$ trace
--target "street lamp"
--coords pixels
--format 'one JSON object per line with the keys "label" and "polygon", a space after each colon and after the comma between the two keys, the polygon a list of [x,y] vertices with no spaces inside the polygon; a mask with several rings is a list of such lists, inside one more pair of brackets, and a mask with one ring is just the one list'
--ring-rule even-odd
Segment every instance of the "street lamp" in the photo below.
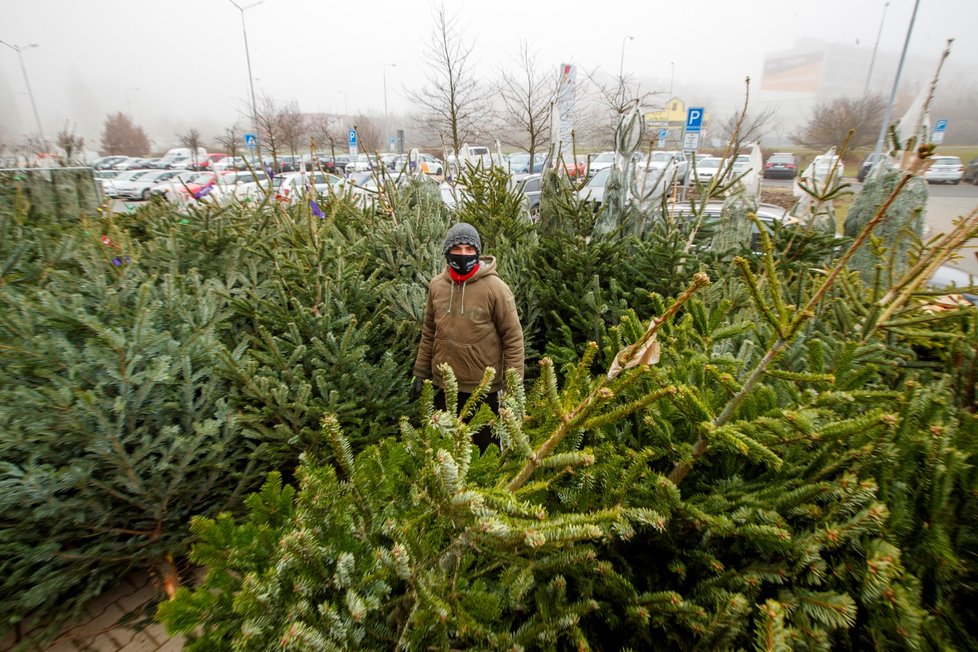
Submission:
{"label": "street lamp", "polygon": [[348,116],[348,111],[347,96],[345,92],[337,89],[337,91],[336,92],[342,95],[344,99],[344,118],[347,114]]}
{"label": "street lamp", "polygon": [[622,39],[621,52],[619,74],[619,78],[623,78],[623,65],[625,46],[626,41],[630,40],[634,40],[634,36],[627,35]]}
{"label": "street lamp", "polygon": [[130,98],[129,91],[141,91],[141,88],[135,87],[126,87],[125,91],[127,106],[127,112],[131,121],[133,118],[131,107],[131,102]]}
{"label": "street lamp", "polygon": [[675,66],[674,62],[670,62],[671,70],[670,86],[669,93],[669,99],[672,99],[673,95],[673,88],[675,73]]}
{"label": "street lamp", "polygon": [[879,43],[881,34],[882,31],[889,2],[888,1],[884,3],[884,7],[873,51],[864,89],[864,96],[868,95],[869,87]]}
{"label": "street lamp", "polygon": [[920,0],[915,0],[913,11],[911,16],[890,95],[881,126],[876,147],[874,151],[874,160],[878,162],[881,156],[889,123],[892,116],[893,107],[912,32]]}
{"label": "street lamp", "polygon": [[385,141],[384,146],[388,146],[390,139],[389,119],[388,110],[387,94],[386,71],[388,67],[397,67],[397,63],[385,63],[383,66],[383,78],[384,100],[385,130]]}
{"label": "street lamp", "polygon": [[34,115],[39,135],[44,149],[47,150],[48,146],[43,131],[36,104],[22,56],[22,50],[40,47],[36,43],[27,45],[23,47],[0,41],[0,43],[15,51],[17,54]]}
{"label": "street lamp", "polygon": [[[239,10],[241,18],[249,80],[253,126],[253,131],[257,132],[257,113],[255,96],[250,57],[244,12],[263,3],[263,0],[259,0],[247,6],[243,7],[233,0],[228,0],[233,6]],[[260,162],[261,159],[260,138],[256,144],[256,152]]]}

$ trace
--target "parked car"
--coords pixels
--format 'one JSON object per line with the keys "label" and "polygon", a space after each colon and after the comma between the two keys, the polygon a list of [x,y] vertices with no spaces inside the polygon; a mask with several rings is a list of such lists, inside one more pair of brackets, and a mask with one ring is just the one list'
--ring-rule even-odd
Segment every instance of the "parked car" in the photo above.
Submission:
{"label": "parked car", "polygon": [[111,179],[105,179],[102,184],[104,194],[109,197],[115,198],[119,196],[118,188],[123,184],[132,180],[147,172],[147,170],[135,170],[133,171],[119,171],[117,175]]}
{"label": "parked car", "polygon": [[374,155],[359,154],[354,157],[352,157],[345,167],[345,172],[347,173],[368,171],[380,168],[382,165]]}
{"label": "parked car", "polygon": [[[577,191],[578,197],[593,206],[595,210],[603,203],[606,186],[613,168],[607,167],[599,171],[591,177],[583,187]],[[661,182],[659,170],[642,166],[636,166],[635,186],[644,194],[648,194],[653,198],[661,195],[669,189],[670,184]],[[629,189],[628,194],[632,195]]]}
{"label": "parked car", "polygon": [[978,186],[978,157],[970,161],[965,168],[962,177],[962,181],[968,181]]}
{"label": "parked car", "polygon": [[883,154],[878,155],[874,153],[870,153],[862,162],[857,173],[857,180],[861,183],[863,182],[877,161],[884,158]]}
{"label": "parked car", "polygon": [[184,170],[154,186],[150,190],[151,194],[163,196],[169,202],[185,201],[194,198],[200,198],[203,193],[210,192],[205,189],[213,185],[217,178],[217,173],[210,171],[196,171]]}
{"label": "parked car", "polygon": [[666,180],[666,183],[671,184],[678,180],[679,183],[685,183],[687,174],[689,170],[689,163],[684,152],[678,151],[654,151],[648,160],[647,167],[669,175]]}
{"label": "parked car", "polygon": [[97,158],[92,164],[93,169],[98,170],[103,170],[114,169],[117,164],[120,164],[129,159],[131,157],[120,155],[113,155]]}
{"label": "parked car", "polygon": [[924,177],[928,183],[950,183],[955,185],[959,184],[964,174],[964,168],[960,158],[955,156],[939,156],[931,159],[931,164],[925,172]]}
{"label": "parked car", "polygon": [[146,170],[133,177],[126,181],[120,182],[116,184],[116,193],[119,198],[124,199],[136,199],[147,201],[150,199],[152,187],[158,183],[177,175],[178,171],[174,170]]}
{"label": "parked car", "polygon": [[731,177],[736,178],[751,170],[751,158],[749,154],[738,154],[732,164],[730,173]]}
{"label": "parked car", "polygon": [[969,181],[977,186],[978,186],[978,158],[974,158],[969,161],[967,166],[965,166],[964,171],[961,175],[961,181]]}
{"label": "parked car", "polygon": [[539,219],[541,196],[541,186],[542,174],[529,174],[521,179],[518,183],[518,189],[526,196],[527,206],[531,220],[535,222]]}
{"label": "parked car", "polygon": [[[697,209],[702,218],[702,225],[694,242],[699,246],[704,246],[709,243],[717,227],[717,223],[721,216],[724,203],[720,201],[710,201],[700,208],[697,204]],[[757,208],[755,213],[761,225],[769,234],[773,231],[775,222],[788,226],[793,223],[793,219],[785,208],[774,204],[760,203]],[[668,212],[676,220],[692,220],[694,212],[691,207],[689,202],[685,203],[677,203],[670,205]],[[755,223],[752,228],[750,247],[755,252],[761,252],[761,240],[759,227]]]}
{"label": "parked car", "polygon": [[615,164],[615,153],[612,151],[606,151],[590,157],[588,165],[588,174],[593,177],[597,172],[610,167]]}
{"label": "parked car", "polygon": [[244,184],[253,182],[257,179],[262,179],[267,180],[265,173],[261,171],[248,171],[227,170],[219,172],[213,185],[210,192],[206,196],[208,200],[218,204],[225,204],[231,201],[236,195],[236,191],[238,187]]}
{"label": "parked car", "polygon": [[724,160],[718,157],[705,156],[696,158],[694,164],[692,172],[692,179],[694,184],[707,184],[716,176],[721,173],[721,168],[724,167]]}
{"label": "parked car", "polygon": [[835,169],[835,179],[841,179],[844,175],[844,164],[838,155],[819,155],[814,158],[812,163],[813,173],[816,179],[824,179]]}
{"label": "parked car", "polygon": [[344,183],[344,179],[336,175],[319,172],[291,172],[281,175],[281,181],[276,190],[276,199],[288,203],[297,203],[305,194],[305,189],[313,189],[318,196],[329,194],[331,188],[336,189]]}
{"label": "parked car", "polygon": [[546,166],[547,160],[547,156],[539,153],[534,155],[532,165],[530,161],[530,155],[527,153],[518,153],[510,155],[506,165],[511,174],[528,174],[541,173]]}
{"label": "parked car", "polygon": [[768,157],[767,161],[764,165],[763,176],[764,179],[773,179],[777,178],[788,179],[793,179],[797,173],[797,162],[794,155],[790,153],[775,153]]}

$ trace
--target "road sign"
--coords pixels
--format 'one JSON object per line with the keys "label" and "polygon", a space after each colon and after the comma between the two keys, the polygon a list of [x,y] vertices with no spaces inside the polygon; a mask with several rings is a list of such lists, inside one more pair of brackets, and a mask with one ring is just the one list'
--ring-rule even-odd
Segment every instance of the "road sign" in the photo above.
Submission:
{"label": "road sign", "polygon": [[257,138],[255,134],[251,133],[244,134],[244,139],[247,149],[256,149],[257,145]]}
{"label": "road sign", "polygon": [[683,151],[695,151],[698,149],[700,134],[699,130],[685,133],[683,143]]}
{"label": "road sign", "polygon": [[664,140],[668,138],[668,129],[666,128],[660,128],[658,134],[658,139],[660,140]]}
{"label": "road sign", "polygon": [[389,150],[392,151],[394,150],[396,143],[396,141],[395,136],[391,135],[389,139]]}
{"label": "road sign", "polygon": [[348,132],[348,144],[351,148],[358,146],[357,137],[357,131],[354,129],[350,129]]}
{"label": "road sign", "polygon": [[933,131],[936,133],[942,133],[946,131],[948,120],[944,119],[936,120],[935,126]]}
{"label": "road sign", "polygon": [[688,109],[685,127],[685,132],[697,132],[701,131],[703,117],[705,112],[703,107],[694,107]]}

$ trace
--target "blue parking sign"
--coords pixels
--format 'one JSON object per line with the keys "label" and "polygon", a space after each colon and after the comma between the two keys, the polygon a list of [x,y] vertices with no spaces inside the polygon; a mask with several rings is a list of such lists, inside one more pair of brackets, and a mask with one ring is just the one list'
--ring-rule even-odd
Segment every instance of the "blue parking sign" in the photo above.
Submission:
{"label": "blue parking sign", "polygon": [[704,107],[694,107],[688,109],[685,127],[686,132],[697,132],[701,131],[703,117],[704,117]]}
{"label": "blue parking sign", "polygon": [[351,129],[348,133],[348,145],[351,147],[357,147],[357,133],[355,129]]}

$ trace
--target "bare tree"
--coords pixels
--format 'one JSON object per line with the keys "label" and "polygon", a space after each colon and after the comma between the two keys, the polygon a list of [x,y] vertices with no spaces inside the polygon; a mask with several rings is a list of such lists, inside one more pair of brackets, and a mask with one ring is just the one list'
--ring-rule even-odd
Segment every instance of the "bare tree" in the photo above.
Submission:
{"label": "bare tree", "polygon": [[854,131],[850,144],[850,150],[875,143],[885,108],[885,102],[881,96],[874,95],[857,98],[841,98],[816,104],[809,120],[792,138],[794,142],[807,147],[822,148],[840,145],[845,141],[850,130]]}
{"label": "bare tree", "polygon": [[600,141],[605,144],[614,142],[614,133],[620,119],[637,102],[639,106],[648,106],[653,100],[658,91],[650,91],[642,92],[640,84],[630,75],[620,73],[609,81],[599,83],[595,70],[586,75],[593,88],[599,105],[601,115],[596,117],[594,128],[601,134],[606,134]]}
{"label": "bare tree", "polygon": [[76,155],[81,153],[84,147],[84,138],[76,135],[75,130],[76,127],[70,127],[68,121],[66,120],[64,128],[56,134],[55,144],[64,151],[64,156],[60,163],[65,166],[76,163]]}
{"label": "bare tree", "polygon": [[130,118],[120,111],[115,114],[106,116],[101,137],[101,148],[104,154],[111,155],[117,154],[132,156],[141,156],[147,154],[150,148],[149,139],[142,127],[135,125]]}
{"label": "bare tree", "polygon": [[198,148],[202,146],[202,141],[200,132],[196,128],[192,128],[183,134],[176,134],[180,145],[190,150],[191,164],[193,168],[197,168],[199,163],[198,158]]}
{"label": "bare tree", "polygon": [[740,151],[745,144],[757,141],[772,131],[776,131],[780,126],[780,121],[777,116],[777,111],[775,107],[769,106],[759,112],[753,113],[749,112],[744,116],[739,111],[733,113],[724,120],[718,124],[719,131],[724,141],[731,144],[735,153]]}
{"label": "bare tree", "polygon": [[232,124],[226,128],[222,135],[216,136],[216,141],[222,148],[227,155],[232,157],[232,159],[238,155],[239,141],[241,135],[238,131],[237,124]]}
{"label": "bare tree", "polygon": [[375,119],[361,113],[355,116],[354,121],[355,128],[358,136],[358,147],[363,153],[370,152],[379,152],[382,144],[383,138],[381,131]]}
{"label": "bare tree", "polygon": [[304,115],[299,112],[298,105],[294,100],[286,104],[278,111],[276,116],[277,128],[283,145],[287,146],[291,155],[296,156],[305,143],[309,131]]}
{"label": "bare tree", "polygon": [[277,160],[278,150],[281,140],[277,118],[278,112],[274,100],[264,93],[258,100],[255,113],[256,129],[260,147],[270,153],[275,169],[278,165]]}
{"label": "bare tree", "polygon": [[342,147],[345,143],[345,135],[341,124],[341,120],[340,116],[325,114],[316,114],[311,117],[310,124],[310,130],[311,134],[315,139],[318,147],[324,147],[328,146],[330,152],[330,156],[335,159],[337,147]]}
{"label": "bare tree", "polygon": [[499,119],[502,124],[501,139],[504,144],[519,147],[529,152],[532,161],[537,150],[550,136],[552,107],[555,99],[557,77],[553,74],[541,73],[537,68],[535,56],[530,53],[527,43],[523,40],[517,57],[518,71],[515,75],[503,70],[497,89],[497,96],[501,105]]}
{"label": "bare tree", "polygon": [[473,47],[459,33],[453,20],[447,17],[445,8],[443,4],[435,10],[436,23],[426,53],[430,63],[427,84],[419,91],[409,92],[409,98],[422,109],[418,120],[421,126],[437,137],[445,139],[457,157],[462,144],[480,135],[478,124],[485,119],[487,103],[481,93],[470,62]]}

